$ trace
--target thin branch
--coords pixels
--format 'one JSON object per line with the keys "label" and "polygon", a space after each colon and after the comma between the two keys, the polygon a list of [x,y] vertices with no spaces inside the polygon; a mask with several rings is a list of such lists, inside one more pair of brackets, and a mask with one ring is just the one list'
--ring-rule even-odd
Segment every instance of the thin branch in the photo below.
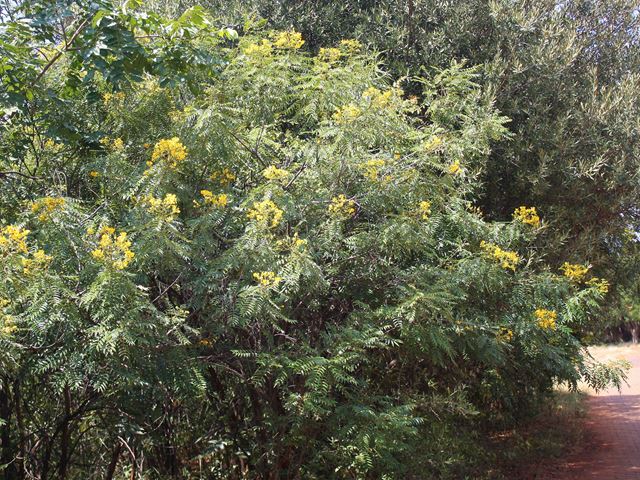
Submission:
{"label": "thin branch", "polygon": [[56,53],[38,75],[34,81],[33,80],[32,86],[39,82],[39,81],[44,75],[62,55],[62,54],[70,49],[70,47],[87,25],[89,22],[89,18],[86,18],[78,27],[65,45],[65,48]]}

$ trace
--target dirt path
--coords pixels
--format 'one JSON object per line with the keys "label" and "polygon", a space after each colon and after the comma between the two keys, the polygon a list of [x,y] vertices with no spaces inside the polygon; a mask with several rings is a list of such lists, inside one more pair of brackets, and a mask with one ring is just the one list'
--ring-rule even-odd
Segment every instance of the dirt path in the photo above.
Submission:
{"label": "dirt path", "polygon": [[633,366],[629,374],[629,386],[625,386],[620,394],[614,389],[591,395],[588,400],[588,404],[585,436],[586,446],[562,467],[563,472],[548,478],[559,480],[587,480],[591,479],[614,480],[640,479],[640,348],[636,346],[599,347],[592,352],[597,359],[604,360],[619,358],[624,358],[631,362]]}

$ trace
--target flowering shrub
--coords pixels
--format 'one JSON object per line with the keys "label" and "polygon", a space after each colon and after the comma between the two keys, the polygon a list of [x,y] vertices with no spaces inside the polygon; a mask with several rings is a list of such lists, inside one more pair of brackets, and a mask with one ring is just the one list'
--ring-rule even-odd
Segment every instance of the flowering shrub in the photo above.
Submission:
{"label": "flowering shrub", "polygon": [[[215,75],[193,75],[193,85],[166,85],[151,76],[114,95],[102,78],[87,79],[104,101],[72,96],[60,104],[69,120],[84,112],[59,155],[17,148],[36,136],[15,119],[3,137],[37,170],[10,179],[16,201],[0,203],[0,271],[0,340],[6,385],[19,387],[20,418],[8,416],[9,443],[2,448],[31,472],[67,472],[68,478],[104,478],[107,472],[147,478],[418,478],[455,478],[487,425],[500,425],[534,410],[557,381],[574,385],[587,370],[581,344],[573,333],[607,292],[608,282],[596,277],[585,283],[586,268],[546,265],[531,244],[541,222],[534,207],[518,208],[511,223],[485,221],[473,205],[476,171],[482,169],[492,141],[505,133],[504,123],[469,71],[457,64],[426,80],[423,100],[405,95],[400,86],[391,83],[357,41],[345,40],[313,57],[302,50],[305,40],[295,30],[247,37],[217,45],[210,35],[198,41],[225,55]],[[57,65],[48,81],[65,96],[64,75],[73,65]],[[166,39],[148,40],[160,50]]]}

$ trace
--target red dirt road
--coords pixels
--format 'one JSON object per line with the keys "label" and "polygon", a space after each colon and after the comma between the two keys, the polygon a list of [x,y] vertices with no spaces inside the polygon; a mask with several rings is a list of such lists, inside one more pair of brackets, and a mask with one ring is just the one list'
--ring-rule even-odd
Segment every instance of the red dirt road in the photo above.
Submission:
{"label": "red dirt road", "polygon": [[629,385],[624,387],[620,394],[616,389],[601,392],[588,397],[585,438],[587,445],[561,468],[563,472],[546,478],[560,480],[587,480],[591,479],[610,480],[640,480],[640,349],[636,346],[613,347],[608,351],[604,348],[593,354],[602,360],[602,351],[605,358],[625,358],[633,364],[628,380]]}

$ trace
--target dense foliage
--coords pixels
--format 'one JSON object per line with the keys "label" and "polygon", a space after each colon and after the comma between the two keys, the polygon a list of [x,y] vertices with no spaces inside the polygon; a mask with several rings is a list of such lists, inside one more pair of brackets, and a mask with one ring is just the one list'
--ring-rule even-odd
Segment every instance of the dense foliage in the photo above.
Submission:
{"label": "dense foliage", "polygon": [[[478,193],[478,204],[490,219],[507,220],[514,209],[523,204],[534,204],[550,226],[537,240],[551,262],[589,262],[596,274],[613,280],[604,317],[613,324],[621,321],[615,312],[636,277],[627,274],[624,243],[630,230],[638,231],[640,132],[639,116],[640,16],[636,0],[469,0],[452,2],[447,0],[360,0],[305,2],[294,0],[204,0],[200,2],[239,26],[247,11],[264,18],[277,29],[293,26],[301,31],[313,49],[329,46],[346,32],[383,54],[387,66],[396,76],[417,75],[447,66],[453,58],[481,68],[479,82],[495,95],[496,108],[511,120],[506,126],[510,134],[494,142],[485,168],[481,173],[482,186]],[[189,0],[179,3],[156,0],[151,4],[160,11],[190,4]],[[601,323],[594,328],[585,330],[597,336],[605,324]],[[416,83],[414,93],[420,93]]]}
{"label": "dense foliage", "polygon": [[487,434],[536,410],[557,381],[574,385],[581,377],[598,387],[620,378],[619,370],[591,363],[574,331],[589,323],[609,285],[581,263],[547,263],[536,237],[545,233],[546,217],[524,199],[505,221],[488,221],[474,203],[482,194],[481,175],[491,169],[491,145],[507,136],[508,119],[496,111],[492,89],[481,86],[481,71],[454,61],[409,83],[394,80],[356,39],[341,40],[310,55],[302,35],[293,30],[271,31],[247,22],[239,38],[232,29],[218,29],[198,7],[181,13],[177,20],[137,9],[133,1],[115,9],[108,2],[26,2],[7,17],[1,33],[2,63],[0,161],[0,342],[2,346],[0,384],[0,461],[6,478],[320,478],[460,478],[469,472]]}

